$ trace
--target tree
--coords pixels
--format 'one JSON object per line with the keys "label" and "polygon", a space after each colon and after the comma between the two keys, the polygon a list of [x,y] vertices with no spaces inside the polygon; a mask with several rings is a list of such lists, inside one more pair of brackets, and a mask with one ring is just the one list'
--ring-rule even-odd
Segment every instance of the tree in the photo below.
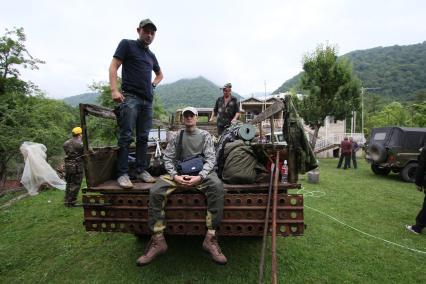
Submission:
{"label": "tree", "polygon": [[35,86],[31,82],[27,83],[17,79],[20,74],[18,67],[34,69],[38,69],[38,64],[44,64],[45,62],[32,56],[28,51],[25,46],[26,37],[24,33],[24,29],[15,27],[12,31],[7,29],[5,33],[0,39],[0,95],[4,94],[7,91],[16,91],[16,88],[27,92]]}
{"label": "tree", "polygon": [[352,72],[352,66],[348,60],[344,58],[338,59],[336,48],[328,45],[325,46],[320,44],[312,54],[306,54],[303,58],[303,66],[304,72],[301,81],[301,88],[307,92],[306,96],[299,102],[299,112],[305,122],[315,131],[310,146],[315,147],[317,137],[319,128],[324,125],[324,121],[327,116],[332,116],[337,120],[341,120],[351,116],[351,112],[359,109],[360,102],[361,86],[360,82]]}
{"label": "tree", "polygon": [[375,127],[394,126],[410,126],[410,115],[406,107],[404,107],[401,103],[397,102],[392,102],[384,107],[381,111],[377,112],[378,113],[367,118],[367,127],[371,128]]}
{"label": "tree", "polygon": [[47,99],[42,95],[30,96],[20,93],[6,93],[0,101],[0,111],[3,115],[0,116],[0,180],[5,181],[8,168],[10,162],[20,158],[19,146],[25,141],[30,141],[44,144],[48,150],[48,156],[55,155],[62,152],[62,145],[59,141],[64,141],[68,136],[69,131],[74,125],[77,119],[75,114],[64,102],[51,99]]}
{"label": "tree", "polygon": [[23,141],[30,141],[42,143],[48,148],[48,155],[58,154],[62,152],[62,144],[57,141],[64,141],[76,120],[76,116],[70,108],[62,102],[45,98],[42,94],[37,92],[37,87],[30,82],[26,82],[20,79],[19,67],[35,69],[39,69],[37,65],[44,62],[31,56],[25,46],[25,35],[22,28],[13,30],[12,31],[6,30],[6,34],[0,38],[0,74],[1,86],[0,113],[0,181],[5,181],[10,163],[21,158],[19,148]]}

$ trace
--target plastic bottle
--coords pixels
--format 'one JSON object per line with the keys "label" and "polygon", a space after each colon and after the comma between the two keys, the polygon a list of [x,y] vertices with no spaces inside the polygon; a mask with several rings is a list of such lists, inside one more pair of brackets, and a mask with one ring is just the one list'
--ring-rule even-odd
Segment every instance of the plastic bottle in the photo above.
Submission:
{"label": "plastic bottle", "polygon": [[288,169],[287,160],[284,160],[283,164],[281,168],[281,182],[283,183],[288,181]]}

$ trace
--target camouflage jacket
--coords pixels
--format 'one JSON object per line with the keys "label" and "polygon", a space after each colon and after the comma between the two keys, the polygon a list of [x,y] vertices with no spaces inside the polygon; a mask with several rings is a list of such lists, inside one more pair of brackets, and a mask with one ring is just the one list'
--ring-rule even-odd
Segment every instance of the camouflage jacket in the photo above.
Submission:
{"label": "camouflage jacket", "polygon": [[[202,170],[199,174],[204,180],[208,174],[211,173],[215,165],[215,150],[213,141],[211,135],[207,131],[196,128],[197,134],[195,135],[200,135],[203,142],[194,154],[201,154],[204,158],[204,165]],[[180,131],[178,131],[171,139],[168,144],[166,149],[163,153],[163,158],[166,170],[170,174],[171,178],[178,174],[177,169],[177,150]],[[182,143],[182,152],[185,152],[186,143]]]}
{"label": "camouflage jacket", "polygon": [[69,139],[63,144],[63,148],[66,154],[65,161],[65,163],[82,163],[83,159],[82,160],[83,152],[83,143],[80,137],[74,137],[70,139]]}
{"label": "camouflage jacket", "polygon": [[240,112],[239,105],[237,98],[236,98],[232,96],[231,97],[230,101],[225,105],[224,96],[217,98],[216,103],[214,108],[214,112],[217,117],[217,125],[224,127],[229,126],[236,113]]}

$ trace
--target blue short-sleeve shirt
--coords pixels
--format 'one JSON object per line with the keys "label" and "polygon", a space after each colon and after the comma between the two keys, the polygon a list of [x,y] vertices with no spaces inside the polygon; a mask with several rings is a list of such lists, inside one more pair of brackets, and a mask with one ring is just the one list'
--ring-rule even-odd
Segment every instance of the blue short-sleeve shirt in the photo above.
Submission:
{"label": "blue short-sleeve shirt", "polygon": [[122,61],[122,90],[125,95],[126,92],[135,94],[149,101],[153,101],[152,76],[152,71],[156,72],[156,73],[160,71],[160,67],[158,62],[154,53],[149,50],[149,48],[143,46],[143,44],[138,40],[134,40],[122,39],[115,52],[113,57]]}

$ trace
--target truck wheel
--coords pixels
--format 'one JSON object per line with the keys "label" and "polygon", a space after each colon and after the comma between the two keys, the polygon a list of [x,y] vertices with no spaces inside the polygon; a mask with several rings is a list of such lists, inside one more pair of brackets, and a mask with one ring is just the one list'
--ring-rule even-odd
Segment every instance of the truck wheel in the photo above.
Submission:
{"label": "truck wheel", "polygon": [[384,145],[383,145],[379,143],[373,143],[369,148],[369,152],[371,157],[374,162],[379,163],[384,162],[386,159],[387,153],[385,148]]}
{"label": "truck wheel", "polygon": [[376,164],[372,164],[371,167],[372,171],[377,175],[381,175],[385,176],[389,174],[391,170],[388,168],[382,168],[380,167]]}
{"label": "truck wheel", "polygon": [[409,182],[414,183],[416,174],[416,171],[418,164],[417,162],[413,162],[408,164],[401,170],[400,175],[401,179],[407,182]]}

